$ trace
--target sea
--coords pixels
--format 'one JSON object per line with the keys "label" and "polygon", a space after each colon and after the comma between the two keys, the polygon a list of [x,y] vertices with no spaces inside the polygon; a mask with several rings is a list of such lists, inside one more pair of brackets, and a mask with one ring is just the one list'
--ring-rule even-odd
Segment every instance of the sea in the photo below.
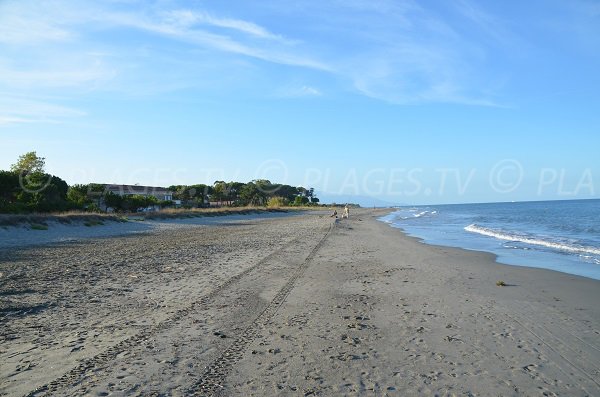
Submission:
{"label": "sea", "polygon": [[577,200],[441,205],[400,207],[380,219],[394,227],[404,230],[407,234],[419,238],[425,243],[495,253],[498,262],[511,265],[542,268],[600,280],[600,198],[591,200]]}

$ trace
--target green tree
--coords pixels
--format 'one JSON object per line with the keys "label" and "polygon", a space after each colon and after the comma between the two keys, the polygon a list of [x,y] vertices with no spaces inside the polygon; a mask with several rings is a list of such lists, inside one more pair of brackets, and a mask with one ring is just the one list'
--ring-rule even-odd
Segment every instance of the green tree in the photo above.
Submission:
{"label": "green tree", "polygon": [[189,185],[189,193],[190,198],[196,206],[204,206],[205,202],[205,198],[209,195],[210,187],[204,184]]}
{"label": "green tree", "polygon": [[189,187],[185,185],[181,185],[180,187],[179,185],[175,191],[177,199],[184,201],[182,202],[187,202],[191,200],[192,197],[191,194]]}
{"label": "green tree", "polygon": [[288,185],[273,185],[278,187],[275,189],[274,193],[278,196],[285,197],[289,202],[293,202],[295,198],[299,193],[296,187],[295,187]]}
{"label": "green tree", "polygon": [[45,159],[37,156],[36,152],[29,152],[20,156],[16,163],[11,166],[11,171],[0,171],[0,212],[20,213],[37,211],[39,212],[62,211],[70,208],[67,199],[68,184],[61,178],[44,173]]}
{"label": "green tree", "polygon": [[173,198],[177,200],[181,200],[184,206],[204,206],[205,202],[205,198],[209,195],[211,191],[211,187],[204,184],[196,184],[194,185],[172,185],[167,189],[173,192]]}
{"label": "green tree", "polygon": [[253,182],[249,182],[241,188],[240,195],[240,200],[243,205],[255,205],[260,206],[265,204],[266,198],[266,194]]}
{"label": "green tree", "polygon": [[112,208],[116,210],[122,210],[123,197],[119,195],[109,191],[104,196],[104,202],[106,206]]}
{"label": "green tree", "polygon": [[223,181],[216,181],[213,185],[212,193],[211,198],[212,200],[217,202],[220,204],[227,198],[228,194],[227,184]]}
{"label": "green tree", "polygon": [[162,200],[157,204],[159,204],[161,208],[170,208],[174,206],[174,202],[171,200]]}
{"label": "green tree", "polygon": [[102,184],[91,183],[87,185],[88,189],[88,193],[103,193],[106,187]]}
{"label": "green tree", "polygon": [[256,186],[265,196],[269,196],[273,195],[276,190],[277,190],[279,185],[273,185],[270,180],[264,179],[257,179],[252,181]]}
{"label": "green tree", "polygon": [[231,181],[233,182],[228,183],[228,200],[233,203],[238,203],[240,200],[240,192],[242,188],[245,184],[240,182],[235,182]]}
{"label": "green tree", "polygon": [[27,174],[32,173],[44,173],[45,163],[45,158],[37,156],[36,152],[32,151],[21,155],[15,164],[11,165],[11,171],[18,173],[23,173]]}
{"label": "green tree", "polygon": [[87,204],[91,202],[91,201],[88,195],[90,191],[89,185],[76,184],[69,187],[67,193],[66,197],[68,201],[78,208],[83,208]]}
{"label": "green tree", "polygon": [[122,209],[128,211],[135,211],[141,208],[146,207],[158,201],[155,197],[151,196],[135,195],[128,195],[123,197],[121,205]]}
{"label": "green tree", "polygon": [[19,176],[17,173],[9,171],[0,171],[0,212],[5,213],[9,213],[20,212],[19,208],[21,204],[17,202],[17,195],[20,190],[19,183]]}
{"label": "green tree", "polygon": [[20,190],[16,195],[16,201],[25,207],[26,211],[37,211],[41,212],[60,211],[67,209],[67,202],[66,197],[68,189],[67,183],[60,178],[51,175],[35,172],[37,173],[28,174],[26,178],[19,178]]}
{"label": "green tree", "polygon": [[298,194],[302,196],[307,196],[308,192],[309,191],[305,188],[301,186],[300,186],[298,187],[297,188]]}
{"label": "green tree", "polygon": [[302,206],[308,204],[309,200],[308,197],[302,196],[296,196],[294,203],[295,206]]}

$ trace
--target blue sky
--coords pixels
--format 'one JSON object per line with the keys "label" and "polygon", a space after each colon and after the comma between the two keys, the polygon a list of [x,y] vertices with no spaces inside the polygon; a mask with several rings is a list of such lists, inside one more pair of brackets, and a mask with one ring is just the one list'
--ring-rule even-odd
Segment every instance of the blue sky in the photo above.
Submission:
{"label": "blue sky", "polygon": [[238,1],[15,1],[5,0],[0,5],[0,169],[7,169],[21,153],[34,150],[47,159],[47,170],[73,183],[103,182],[163,185],[266,178],[294,185],[313,186],[324,200],[348,201],[353,196],[363,203],[437,203],[585,198],[600,197],[600,2],[585,0],[503,1],[300,1],[288,2]]}

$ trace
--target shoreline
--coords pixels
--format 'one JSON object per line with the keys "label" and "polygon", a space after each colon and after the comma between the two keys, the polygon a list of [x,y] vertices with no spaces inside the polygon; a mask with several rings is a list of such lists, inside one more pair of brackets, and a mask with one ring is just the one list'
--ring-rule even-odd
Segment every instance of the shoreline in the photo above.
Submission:
{"label": "shoreline", "polygon": [[[5,326],[0,335],[0,392],[10,396],[35,395],[95,395],[124,396],[146,394],[241,396],[288,395],[490,395],[555,395],[586,396],[600,394],[600,307],[600,284],[596,280],[545,270],[496,263],[493,254],[425,244],[377,220],[385,210],[352,210],[350,220],[334,220],[323,214],[271,218],[257,222],[248,218],[206,227],[177,228],[136,235],[93,239],[66,244],[0,250],[0,308]],[[509,286],[495,286],[500,278]]]}
{"label": "shoreline", "polygon": [[[531,266],[529,265],[505,263],[500,261],[500,256],[496,253],[479,249],[471,249],[462,247],[450,246],[427,242],[424,238],[412,235],[404,229],[387,225],[402,234],[405,238],[412,239],[417,243],[427,246],[434,247],[441,249],[450,249],[481,254],[490,256],[490,260],[496,265],[528,269],[534,269],[545,272],[550,272],[562,275],[600,282],[600,280],[594,278],[547,268]],[[387,223],[377,220],[377,221],[385,224]]]}
{"label": "shoreline", "polygon": [[[600,347],[598,343],[600,312],[595,304],[600,298],[599,281],[541,269],[519,267],[497,263],[492,253],[423,244],[399,230],[390,234],[389,227],[372,216],[372,223],[361,222],[360,216],[339,225],[341,235],[333,235],[328,248],[321,254],[324,258],[313,265],[319,269],[291,294],[285,311],[272,320],[271,331],[262,333],[265,339],[252,345],[258,356],[246,356],[230,378],[241,380],[226,388],[224,395],[253,395],[287,393],[300,390],[318,395],[345,394],[408,395],[489,395],[491,390],[497,395],[564,395],[583,396],[599,394],[600,386],[594,378],[600,367]],[[339,251],[350,241],[357,246],[352,249],[355,258],[340,256]],[[270,356],[264,345],[279,348],[284,357]],[[496,287],[495,282],[501,278],[507,281],[508,287]],[[332,366],[327,372],[322,368],[323,358]],[[301,375],[273,375],[272,367],[284,373]],[[296,329],[295,318],[302,318]],[[301,377],[308,370],[308,381]]]}
{"label": "shoreline", "polygon": [[533,262],[540,261],[539,257],[534,260],[525,258],[523,254],[520,253],[512,256],[503,255],[484,248],[471,248],[453,245],[446,245],[439,243],[426,241],[426,238],[414,235],[403,227],[384,220],[376,219],[381,223],[385,224],[390,228],[398,230],[406,236],[406,237],[414,239],[420,243],[430,246],[460,249],[466,251],[487,253],[494,256],[494,261],[499,264],[508,266],[512,266],[524,268],[537,269],[546,270],[563,274],[580,277],[597,281],[600,281],[600,277],[597,278],[591,275],[579,274],[547,267],[540,265],[535,265]]}
{"label": "shoreline", "polygon": [[559,277],[567,277],[570,279],[579,279],[585,282],[590,282],[597,283],[600,288],[600,280],[584,276],[546,268],[506,263],[498,261],[499,255],[493,252],[477,249],[472,249],[461,247],[449,246],[431,243],[420,237],[412,235],[404,229],[398,227],[394,227],[385,222],[375,219],[378,222],[394,230],[402,236],[402,238],[411,240],[418,244],[428,247],[431,247],[444,252],[451,250],[463,255],[475,254],[480,256],[486,262],[485,266],[499,266],[510,270],[514,269],[516,270],[521,269],[527,272],[536,272],[553,274]]}

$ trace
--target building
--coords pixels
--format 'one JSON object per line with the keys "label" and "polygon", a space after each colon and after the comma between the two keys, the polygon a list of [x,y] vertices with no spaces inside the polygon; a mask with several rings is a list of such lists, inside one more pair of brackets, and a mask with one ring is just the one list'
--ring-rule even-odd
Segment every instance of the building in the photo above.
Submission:
{"label": "building", "polygon": [[[167,189],[162,187],[149,186],[133,185],[104,184],[103,192],[101,197],[105,194],[109,192],[121,196],[128,196],[135,195],[147,197],[153,197],[160,201],[173,201],[173,193]],[[138,212],[156,211],[161,209],[161,205],[152,205],[142,208],[137,208]],[[99,204],[100,208],[108,212],[113,212],[114,208],[109,207],[105,204],[103,199],[101,198]]]}
{"label": "building", "polygon": [[162,187],[147,186],[135,185],[114,185],[106,184],[104,191],[105,193],[110,192],[121,196],[134,195],[139,195],[147,197],[152,196],[161,201],[173,201],[173,193],[167,189]]}

